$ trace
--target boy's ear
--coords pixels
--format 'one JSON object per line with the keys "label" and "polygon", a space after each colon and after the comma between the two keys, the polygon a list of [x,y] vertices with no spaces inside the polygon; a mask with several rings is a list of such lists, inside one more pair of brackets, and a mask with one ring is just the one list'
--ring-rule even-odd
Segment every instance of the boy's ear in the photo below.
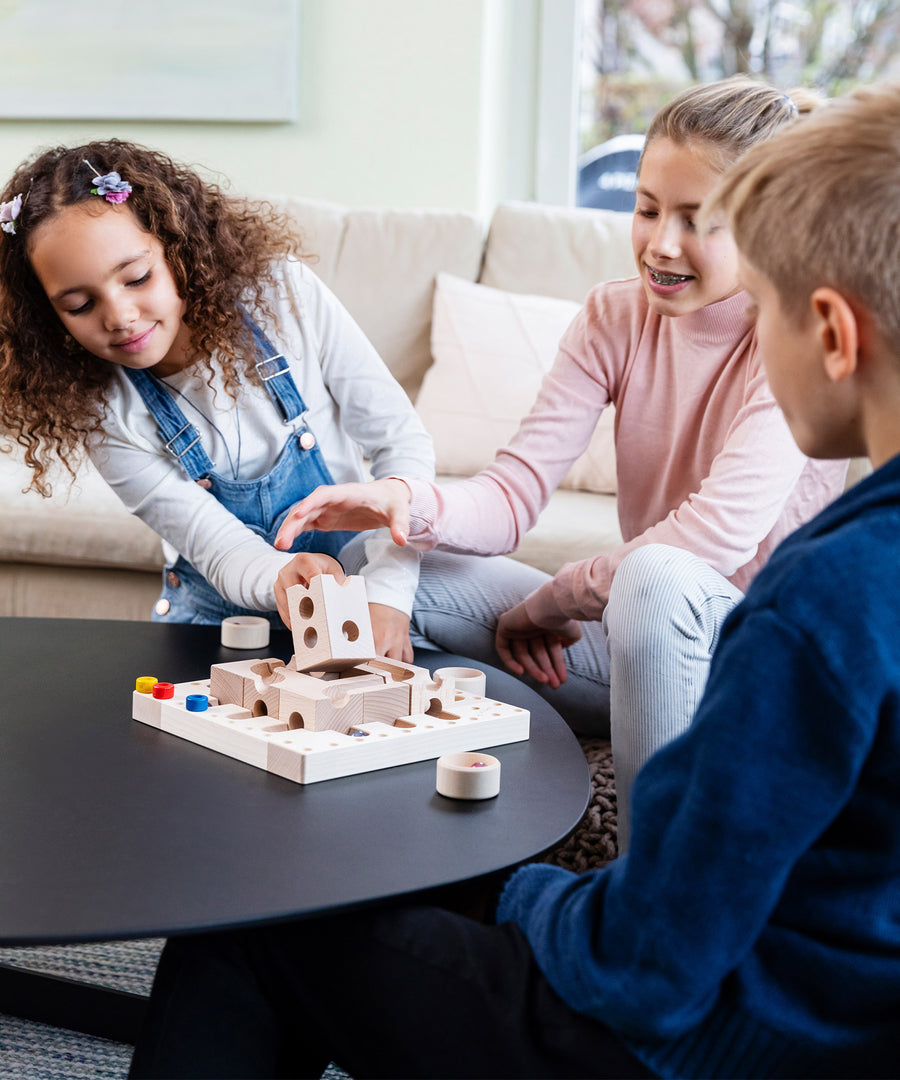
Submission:
{"label": "boy's ear", "polygon": [[860,342],[860,327],[856,312],[844,296],[834,288],[822,286],[814,290],[809,299],[817,337],[822,347],[823,366],[827,376],[832,382],[840,382],[853,375],[857,368]]}

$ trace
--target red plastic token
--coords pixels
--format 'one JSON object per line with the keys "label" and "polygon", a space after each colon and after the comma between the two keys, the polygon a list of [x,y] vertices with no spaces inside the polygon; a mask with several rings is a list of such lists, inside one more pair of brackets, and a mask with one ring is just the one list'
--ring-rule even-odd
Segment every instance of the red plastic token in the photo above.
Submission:
{"label": "red plastic token", "polygon": [[174,684],[166,682],[157,682],[152,689],[153,697],[159,699],[166,699],[173,698],[174,694]]}

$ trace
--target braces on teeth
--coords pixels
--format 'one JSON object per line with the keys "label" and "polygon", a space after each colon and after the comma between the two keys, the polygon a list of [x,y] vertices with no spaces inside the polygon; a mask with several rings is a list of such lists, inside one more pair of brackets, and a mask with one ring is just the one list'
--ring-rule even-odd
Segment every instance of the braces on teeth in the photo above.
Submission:
{"label": "braces on teeth", "polygon": [[662,285],[673,285],[689,279],[690,275],[667,274],[650,268],[649,272],[654,281]]}

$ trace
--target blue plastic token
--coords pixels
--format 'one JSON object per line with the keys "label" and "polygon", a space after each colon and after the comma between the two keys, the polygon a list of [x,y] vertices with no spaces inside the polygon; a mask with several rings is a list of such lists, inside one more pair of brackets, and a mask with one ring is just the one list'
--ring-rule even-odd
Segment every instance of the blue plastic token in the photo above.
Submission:
{"label": "blue plastic token", "polygon": [[188,711],[200,712],[208,710],[209,706],[209,700],[207,695],[195,694],[186,696],[185,705]]}

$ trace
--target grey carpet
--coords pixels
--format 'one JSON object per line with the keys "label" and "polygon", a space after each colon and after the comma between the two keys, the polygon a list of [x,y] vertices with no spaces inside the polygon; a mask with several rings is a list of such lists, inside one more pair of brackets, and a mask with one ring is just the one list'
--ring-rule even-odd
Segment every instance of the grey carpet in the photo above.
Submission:
{"label": "grey carpet", "polygon": [[[0,1015],[0,1080],[122,1080],[126,1076],[132,1052],[130,1046]],[[162,942],[155,940],[14,949],[0,948],[0,961],[32,970],[87,981],[140,994],[148,994]],[[610,743],[599,740],[581,740],[590,768],[592,787],[591,801],[583,821],[566,841],[544,856],[542,860],[578,872],[602,866],[616,855],[616,809]],[[323,1080],[347,1080],[345,1074],[332,1065]]]}

